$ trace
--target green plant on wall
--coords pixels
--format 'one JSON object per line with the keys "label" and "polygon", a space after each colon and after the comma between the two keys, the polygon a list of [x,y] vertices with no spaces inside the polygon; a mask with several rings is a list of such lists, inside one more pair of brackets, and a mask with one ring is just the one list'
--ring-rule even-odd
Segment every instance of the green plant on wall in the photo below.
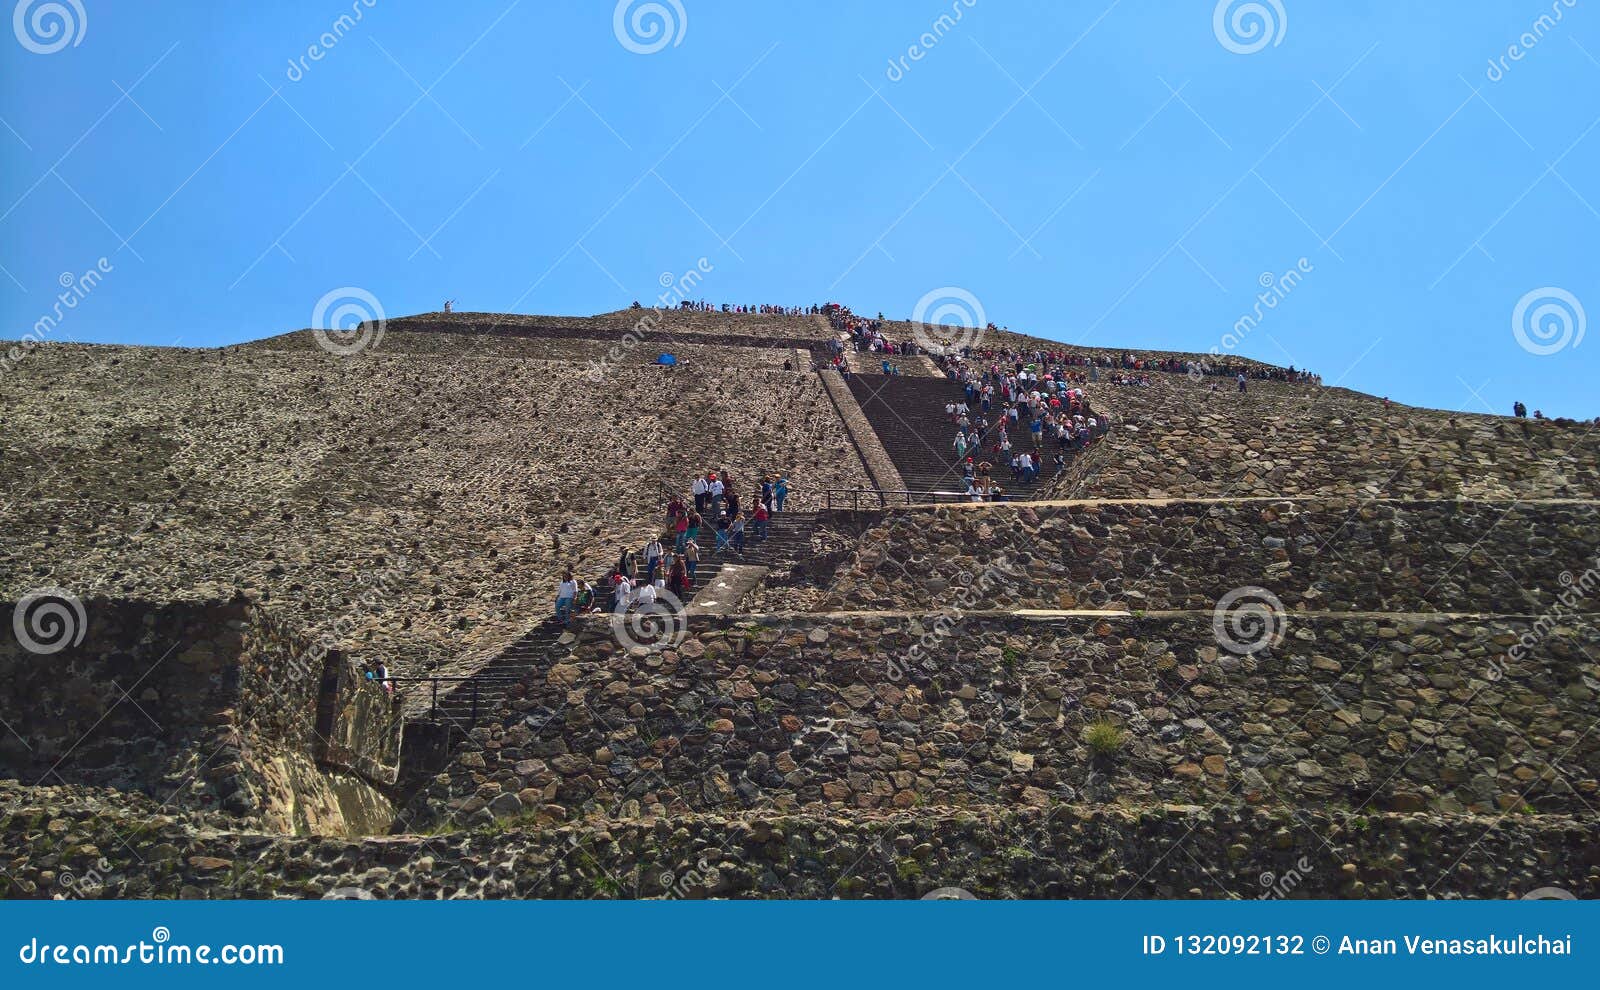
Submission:
{"label": "green plant on wall", "polygon": [[1106,719],[1100,719],[1086,726],[1082,735],[1083,741],[1096,756],[1109,757],[1121,751],[1126,744],[1127,735],[1124,729],[1113,721]]}

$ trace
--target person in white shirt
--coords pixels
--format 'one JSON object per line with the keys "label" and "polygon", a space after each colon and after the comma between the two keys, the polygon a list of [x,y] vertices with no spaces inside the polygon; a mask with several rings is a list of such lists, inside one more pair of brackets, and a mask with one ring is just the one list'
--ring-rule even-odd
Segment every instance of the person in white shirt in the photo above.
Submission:
{"label": "person in white shirt", "polygon": [[646,546],[644,551],[647,565],[646,582],[653,582],[657,569],[661,566],[664,550],[659,540],[653,537]]}
{"label": "person in white shirt", "polygon": [[709,490],[710,494],[711,515],[714,519],[720,515],[725,489],[722,479],[718,478],[710,482]]}
{"label": "person in white shirt", "polygon": [[641,586],[638,590],[637,597],[637,602],[641,609],[647,610],[654,606],[657,600],[657,587],[652,583]]}
{"label": "person in white shirt", "polygon": [[697,475],[691,487],[696,512],[704,514],[707,508],[706,503],[709,491],[709,485],[705,477]]}
{"label": "person in white shirt", "polygon": [[578,587],[571,571],[567,571],[558,585],[558,590],[555,606],[556,620],[564,625],[570,622],[573,604],[578,592]]}

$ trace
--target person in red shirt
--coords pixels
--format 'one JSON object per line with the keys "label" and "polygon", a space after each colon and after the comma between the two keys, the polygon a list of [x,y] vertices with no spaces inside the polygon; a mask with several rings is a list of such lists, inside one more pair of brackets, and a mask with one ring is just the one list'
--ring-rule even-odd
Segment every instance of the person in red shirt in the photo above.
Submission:
{"label": "person in red shirt", "polygon": [[755,537],[759,539],[765,539],[767,535],[768,520],[770,516],[765,504],[758,501],[752,517],[752,526]]}

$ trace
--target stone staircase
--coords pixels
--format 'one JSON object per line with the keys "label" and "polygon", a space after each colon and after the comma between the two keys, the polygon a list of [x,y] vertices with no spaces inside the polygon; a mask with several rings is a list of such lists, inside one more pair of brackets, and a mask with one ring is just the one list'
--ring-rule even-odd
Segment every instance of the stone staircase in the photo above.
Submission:
{"label": "stone staircase", "polygon": [[515,641],[470,677],[459,681],[434,683],[425,681],[401,685],[410,688],[403,706],[411,718],[432,721],[467,730],[503,706],[513,684],[523,679],[529,671],[549,664],[558,651],[573,640],[572,634],[552,617],[546,618]]}
{"label": "stone staircase", "polygon": [[817,516],[815,512],[798,512],[789,511],[773,515],[768,524],[768,534],[765,540],[755,538],[747,528],[744,551],[734,550],[731,545],[724,551],[715,551],[715,536],[711,535],[708,546],[702,546],[700,573],[705,574],[708,561],[763,566],[770,568],[786,568],[802,561],[809,555],[811,536],[816,526]]}
{"label": "stone staircase", "polygon": [[[468,730],[503,707],[513,685],[525,679],[530,672],[547,668],[576,636],[551,617],[547,617],[472,675],[455,682],[410,682],[405,708],[408,716]],[[817,522],[817,512],[785,512],[773,515],[765,541],[747,535],[745,550],[716,551],[714,535],[705,541],[692,592],[685,604],[689,605],[732,566],[757,566],[771,569],[786,568],[803,561],[810,554],[810,541]],[[611,590],[596,582],[597,607],[602,618],[613,608]]]}
{"label": "stone staircase", "polygon": [[[854,375],[847,377],[850,390],[909,489],[918,492],[964,492],[962,465],[951,443],[956,429],[945,413],[947,403],[964,401],[964,391],[949,379],[902,376]],[[1030,484],[1011,480],[1009,465],[998,464],[992,454],[990,460],[995,463],[994,480],[1009,493],[1029,492],[1044,486],[1054,469],[1043,464],[1040,476]],[[1029,435],[1025,429],[1012,431],[1013,444],[1031,449]],[[998,415],[990,414],[995,421],[983,437],[985,448],[998,434]],[[1048,457],[1054,450],[1047,445],[1041,449]]]}
{"label": "stone staircase", "polygon": [[852,374],[846,380],[850,390],[909,489],[920,491],[961,491],[962,479],[950,441],[956,429],[945,414],[945,404],[964,399],[962,390],[948,379]]}

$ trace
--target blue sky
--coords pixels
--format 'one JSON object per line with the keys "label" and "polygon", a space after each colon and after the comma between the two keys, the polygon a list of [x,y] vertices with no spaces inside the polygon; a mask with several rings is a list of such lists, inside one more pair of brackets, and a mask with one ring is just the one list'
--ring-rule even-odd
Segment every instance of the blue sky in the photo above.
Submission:
{"label": "blue sky", "polygon": [[69,298],[49,339],[200,346],[234,342],[311,325],[319,300],[346,286],[367,291],[389,317],[436,309],[448,297],[464,310],[588,314],[655,298],[662,280],[705,264],[703,295],[716,301],[807,303],[832,299],[899,318],[961,290],[995,323],[1073,343],[1233,352],[1320,371],[1326,380],[1416,404],[1503,414],[1517,398],[1550,414],[1595,417],[1599,340],[1578,342],[1600,299],[1600,0],[1462,0],[1402,3],[1337,0],[1016,2],[949,0],[788,5],[659,0],[668,33],[642,2],[590,2],[282,0],[269,4],[58,0],[54,19],[47,0],[13,3],[12,34],[0,43],[2,337],[21,337]]}

